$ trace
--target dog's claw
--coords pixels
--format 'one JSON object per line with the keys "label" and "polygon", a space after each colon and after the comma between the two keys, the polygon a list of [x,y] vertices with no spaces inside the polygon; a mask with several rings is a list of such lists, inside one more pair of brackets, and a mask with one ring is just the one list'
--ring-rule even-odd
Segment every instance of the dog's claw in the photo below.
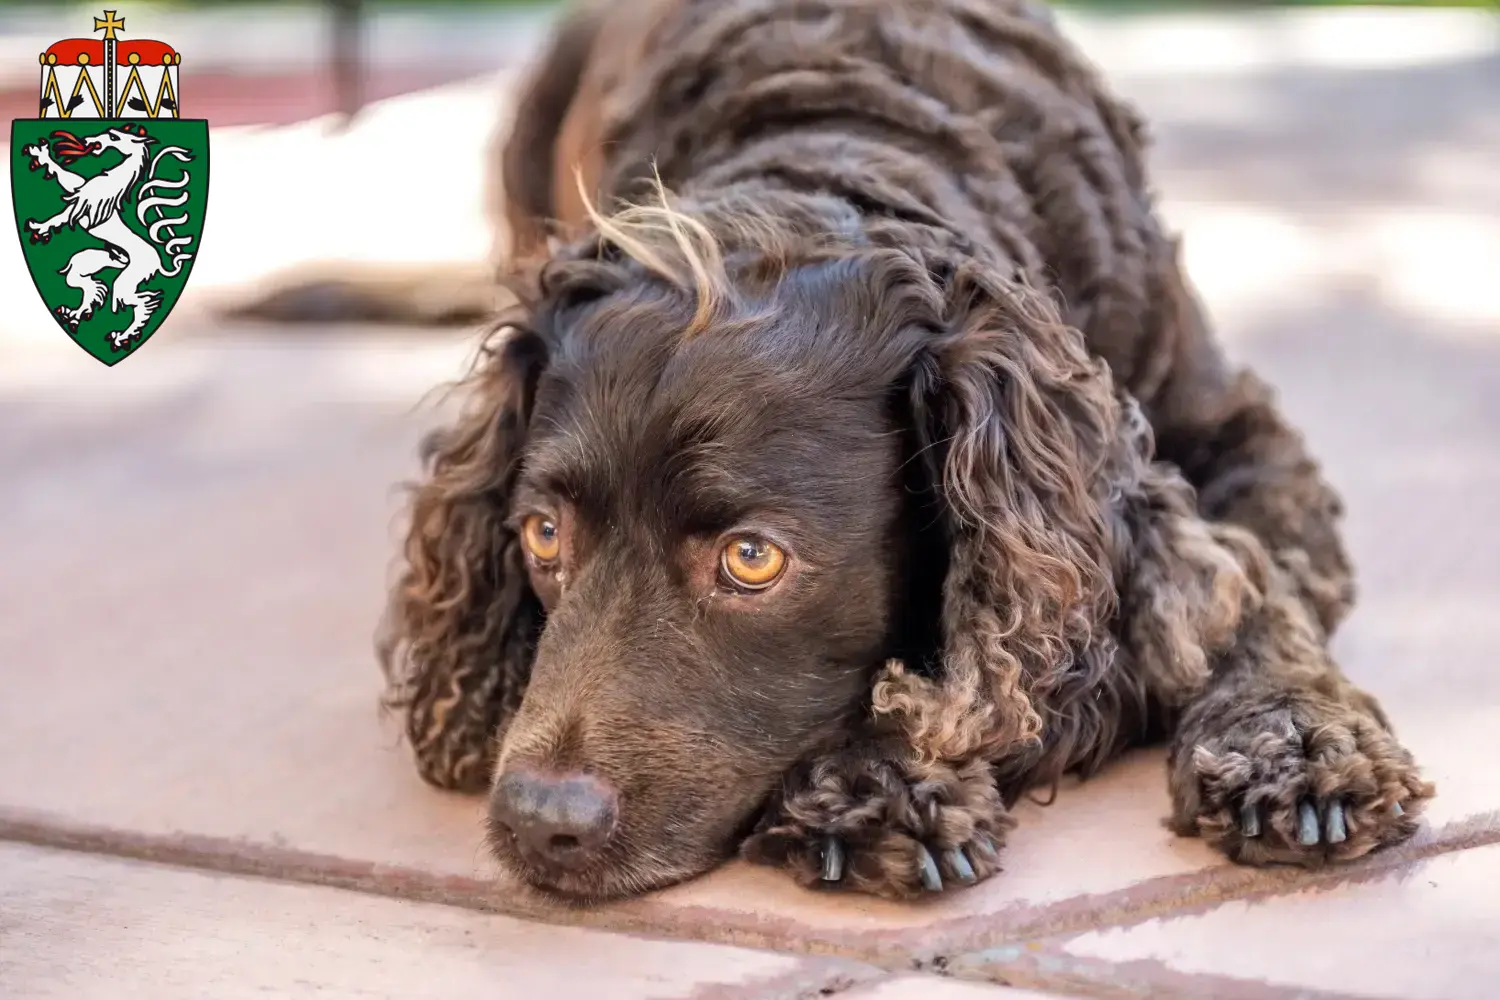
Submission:
{"label": "dog's claw", "polygon": [[917,846],[920,877],[924,888],[931,892],[941,892],[943,888],[942,880],[936,863],[930,851],[919,842]]}
{"label": "dog's claw", "polygon": [[1325,823],[1326,840],[1330,844],[1336,844],[1344,842],[1347,838],[1347,831],[1344,806],[1341,801],[1335,800],[1329,805]]}
{"label": "dog's claw", "polygon": [[976,879],[976,875],[969,858],[961,847],[946,851],[945,856],[950,866],[962,882],[973,883]]}
{"label": "dog's claw", "polygon": [[1394,816],[1398,818],[1404,815],[1405,810],[1398,801],[1391,806],[1391,811]]}
{"label": "dog's claw", "polygon": [[830,835],[825,838],[823,848],[823,858],[821,878],[826,882],[836,882],[841,880],[844,867],[844,850],[842,842],[838,837]]}
{"label": "dog's claw", "polygon": [[1320,838],[1319,823],[1317,813],[1311,801],[1305,800],[1299,805],[1299,818],[1298,841],[1301,846],[1312,846],[1317,844]]}
{"label": "dog's claw", "polygon": [[1242,806],[1240,820],[1243,836],[1248,839],[1257,838],[1261,832],[1261,822],[1259,812],[1256,806],[1248,803]]}

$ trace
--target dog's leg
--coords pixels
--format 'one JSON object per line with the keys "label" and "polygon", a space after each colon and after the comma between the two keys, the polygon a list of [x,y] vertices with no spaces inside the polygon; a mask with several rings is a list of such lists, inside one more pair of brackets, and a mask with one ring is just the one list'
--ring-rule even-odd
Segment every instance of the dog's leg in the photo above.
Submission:
{"label": "dog's leg", "polygon": [[[1329,637],[1353,604],[1352,568],[1337,525],[1343,506],[1300,435],[1278,409],[1268,386],[1249,371],[1234,371],[1211,334],[1205,315],[1171,252],[1164,252],[1157,274],[1161,322],[1153,346],[1157,364],[1144,366],[1134,388],[1147,397],[1159,457],[1176,465],[1195,489],[1197,511],[1214,533],[1246,528],[1264,553],[1260,603],[1242,619],[1232,643],[1212,657],[1209,681],[1185,703],[1169,753],[1174,827],[1181,835],[1202,835],[1238,862],[1311,864],[1351,858],[1409,837],[1434,786],[1422,780],[1411,754],[1397,742],[1379,702],[1346,679],[1326,648]],[[1156,692],[1179,706],[1187,688],[1166,684]]]}
{"label": "dog's leg", "polygon": [[1194,494],[1172,465],[1149,466],[1119,514],[1130,543],[1120,583],[1119,647],[1112,683],[1138,683],[1173,729],[1168,761],[1173,807],[1171,826],[1181,835],[1200,835],[1234,860],[1254,864],[1279,862],[1312,865],[1351,858],[1410,837],[1432,786],[1421,778],[1411,754],[1397,742],[1377,701],[1345,678],[1327,650],[1325,632],[1295,573],[1245,526],[1203,518],[1194,508]]}
{"label": "dog's leg", "polygon": [[868,730],[833,750],[808,759],[788,772],[741,851],[752,862],[785,868],[803,886],[857,890],[899,900],[977,883],[1000,871],[999,851],[1014,822],[1003,805],[992,768],[979,758],[960,765],[925,763],[901,738]]}
{"label": "dog's leg", "polygon": [[1355,590],[1352,567],[1338,525],[1344,505],[1311,454],[1304,439],[1277,406],[1272,389],[1253,372],[1232,366],[1212,333],[1204,311],[1177,263],[1174,247],[1163,247],[1156,277],[1158,288],[1157,329],[1152,332],[1152,361],[1134,381],[1151,384],[1128,386],[1144,401],[1155,433],[1157,457],[1177,465],[1198,493],[1198,508],[1205,518],[1241,525],[1252,531],[1291,578],[1325,634],[1331,635],[1353,605]]}
{"label": "dog's leg", "polygon": [[1271,563],[1262,605],[1244,619],[1234,643],[1214,660],[1210,682],[1182,713],[1169,751],[1169,778],[1173,800],[1172,826],[1179,834],[1202,836],[1234,860],[1249,864],[1292,863],[1310,866],[1355,858],[1379,847],[1404,841],[1416,831],[1418,816],[1435,787],[1422,779],[1412,755],[1397,741],[1377,701],[1345,678],[1327,651],[1321,629],[1289,573]]}

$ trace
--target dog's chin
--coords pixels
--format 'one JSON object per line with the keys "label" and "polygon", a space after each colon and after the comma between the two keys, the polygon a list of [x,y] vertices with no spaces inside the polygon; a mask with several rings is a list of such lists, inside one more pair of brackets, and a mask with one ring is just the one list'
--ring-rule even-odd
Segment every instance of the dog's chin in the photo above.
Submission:
{"label": "dog's chin", "polygon": [[508,831],[501,827],[492,826],[487,837],[489,852],[503,874],[538,901],[570,907],[586,907],[623,900],[665,888],[702,875],[718,865],[732,853],[727,844],[722,852],[697,852],[694,856],[681,859],[678,864],[664,865],[656,858],[642,859],[623,851],[608,851],[596,861],[582,868],[564,869],[530,856],[518,846]]}

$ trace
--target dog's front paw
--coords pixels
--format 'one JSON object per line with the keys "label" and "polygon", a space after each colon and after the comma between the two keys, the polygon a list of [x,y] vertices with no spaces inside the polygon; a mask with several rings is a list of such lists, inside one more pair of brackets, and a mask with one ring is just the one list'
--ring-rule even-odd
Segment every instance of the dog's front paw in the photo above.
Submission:
{"label": "dog's front paw", "polygon": [[1310,695],[1288,703],[1284,700],[1261,711],[1235,712],[1214,734],[1178,744],[1174,769],[1175,827],[1180,834],[1201,836],[1235,861],[1247,864],[1295,864],[1309,867],[1357,858],[1375,849],[1405,841],[1417,830],[1419,814],[1436,790],[1422,778],[1411,754],[1368,714],[1318,696]]}
{"label": "dog's front paw", "polygon": [[752,862],[786,868],[804,886],[851,889],[899,900],[982,882],[1000,870],[999,850],[1014,821],[1005,811],[988,765],[978,760],[959,767],[902,765],[871,748],[848,749],[809,762],[790,773],[741,851]]}

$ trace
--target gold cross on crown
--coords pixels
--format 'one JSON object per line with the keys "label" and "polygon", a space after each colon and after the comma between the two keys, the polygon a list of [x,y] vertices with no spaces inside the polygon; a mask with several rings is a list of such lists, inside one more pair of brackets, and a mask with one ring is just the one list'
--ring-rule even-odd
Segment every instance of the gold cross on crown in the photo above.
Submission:
{"label": "gold cross on crown", "polygon": [[105,9],[103,18],[94,18],[96,32],[103,30],[107,41],[116,41],[116,31],[125,29],[125,19],[116,17],[117,11]]}

